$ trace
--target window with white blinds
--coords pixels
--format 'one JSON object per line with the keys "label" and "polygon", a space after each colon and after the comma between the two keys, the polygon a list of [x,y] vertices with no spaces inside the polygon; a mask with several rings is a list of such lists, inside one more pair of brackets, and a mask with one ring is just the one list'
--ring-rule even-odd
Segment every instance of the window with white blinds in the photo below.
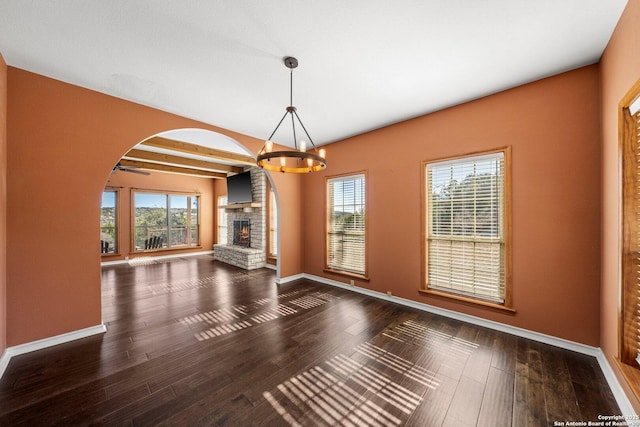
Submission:
{"label": "window with white blinds", "polygon": [[499,304],[505,304],[507,287],[506,278],[506,214],[505,210],[506,176],[505,172],[506,150],[485,154],[433,162],[424,162],[426,221],[426,274],[425,278],[427,289],[439,291],[480,299]]}
{"label": "window with white blinds", "polygon": [[272,188],[269,188],[268,218],[269,242],[268,246],[269,250],[268,257],[277,257],[278,253],[277,249],[278,245],[278,214],[277,203],[275,193]]}
{"label": "window with white blinds", "polygon": [[228,228],[226,208],[220,206],[224,206],[227,205],[227,196],[217,196],[217,232],[217,240],[218,244],[226,244],[229,242],[227,240],[228,236],[227,232]]}
{"label": "window with white blinds", "polygon": [[328,207],[327,230],[327,253],[326,268],[331,270],[365,276],[367,275],[366,258],[366,180],[364,172],[352,175],[336,177],[327,179],[327,203]]}
{"label": "window with white blinds", "polygon": [[640,114],[632,103],[629,110],[624,110],[623,161],[623,237],[622,270],[623,276],[621,328],[621,361],[637,368],[640,363],[640,243]]}

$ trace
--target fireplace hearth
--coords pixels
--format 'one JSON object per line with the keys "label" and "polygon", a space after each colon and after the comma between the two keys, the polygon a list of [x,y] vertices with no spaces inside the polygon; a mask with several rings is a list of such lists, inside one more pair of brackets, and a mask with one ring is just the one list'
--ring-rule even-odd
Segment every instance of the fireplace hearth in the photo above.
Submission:
{"label": "fireplace hearth", "polygon": [[249,219],[233,219],[233,245],[240,246],[248,249],[251,245],[251,224]]}

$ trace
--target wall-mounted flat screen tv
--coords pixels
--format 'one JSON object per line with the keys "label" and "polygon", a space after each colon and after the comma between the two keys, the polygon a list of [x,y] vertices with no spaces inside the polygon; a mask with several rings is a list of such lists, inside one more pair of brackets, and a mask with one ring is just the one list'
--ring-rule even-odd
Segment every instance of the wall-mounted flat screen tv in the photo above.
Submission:
{"label": "wall-mounted flat screen tv", "polygon": [[253,200],[252,195],[251,174],[250,171],[238,174],[227,177],[227,205],[242,203],[251,203]]}

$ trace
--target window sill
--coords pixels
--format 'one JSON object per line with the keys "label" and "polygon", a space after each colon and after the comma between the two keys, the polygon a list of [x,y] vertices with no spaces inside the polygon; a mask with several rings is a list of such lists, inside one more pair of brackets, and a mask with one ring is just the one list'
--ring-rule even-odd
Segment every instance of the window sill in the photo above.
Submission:
{"label": "window sill", "polygon": [[368,282],[369,281],[369,277],[364,275],[337,270],[326,268],[322,270],[327,273],[333,274],[341,276]]}
{"label": "window sill", "polygon": [[101,257],[104,258],[116,257],[122,255],[119,253],[101,253]]}
{"label": "window sill", "polygon": [[515,314],[516,310],[513,308],[500,304],[464,296],[431,289],[419,289],[419,292],[422,294],[444,298],[462,302],[474,305]]}
{"label": "window sill", "polygon": [[202,246],[186,246],[182,247],[163,248],[143,250],[137,250],[130,253],[133,255],[148,254],[150,253],[167,252],[188,251],[193,250],[203,250]]}
{"label": "window sill", "polygon": [[627,384],[631,389],[635,395],[636,399],[640,400],[640,369],[622,362],[619,358],[616,357],[615,360],[617,366],[621,372]]}

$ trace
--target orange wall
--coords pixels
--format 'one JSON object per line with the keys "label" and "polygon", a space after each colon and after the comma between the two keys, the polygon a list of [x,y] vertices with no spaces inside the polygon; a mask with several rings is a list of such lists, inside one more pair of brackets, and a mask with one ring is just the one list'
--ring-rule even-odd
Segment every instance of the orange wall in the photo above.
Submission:
{"label": "orange wall", "polygon": [[[278,201],[279,230],[280,248],[278,259],[278,265],[280,277],[285,278],[304,272],[304,257],[306,244],[304,230],[306,223],[306,218],[303,217],[303,210],[302,200],[310,196],[302,194],[303,183],[308,176],[306,175],[295,175],[293,179],[287,179],[289,174],[266,172],[271,178],[271,182],[274,187]],[[286,198],[282,197],[283,194],[287,194],[293,199],[296,194],[300,202],[297,204],[289,204]],[[283,248],[289,248],[285,251]]]}
{"label": "orange wall", "polygon": [[[8,67],[7,79],[7,345],[12,346],[96,325],[101,323],[100,294],[100,263],[98,234],[100,197],[113,165],[132,147],[143,139],[162,131],[188,127],[208,129],[231,137],[255,153],[263,145],[260,140],[112,97],[14,68]],[[286,224],[286,233],[301,236],[299,213],[301,203],[300,176],[282,175],[274,178],[282,208],[280,212],[282,224]],[[281,275],[301,274],[300,243],[293,239],[282,239]]]}
{"label": "orange wall", "polygon": [[[329,145],[329,167],[326,172],[306,176],[271,174],[280,202],[281,245],[280,273],[283,278],[303,272],[348,281],[322,272],[324,253],[324,176],[363,170],[368,171],[369,235],[369,266],[371,282],[358,284],[380,292],[392,291],[394,295],[597,346],[600,336],[599,307],[600,195],[598,66],[590,66]],[[113,164],[136,143],[156,133],[177,128],[198,127],[224,133],[257,153],[262,141],[9,67],[8,71],[7,182],[7,345],[14,345],[100,324],[100,261],[97,236],[100,196]],[[420,161],[504,146],[513,146],[513,219],[514,315],[420,295]]]}
{"label": "orange wall", "polygon": [[7,164],[7,91],[7,67],[3,57],[0,53],[0,356],[7,347],[6,340],[6,247],[7,238],[6,221],[7,201],[6,186]]}
{"label": "orange wall", "polygon": [[169,252],[158,252],[157,255],[162,255],[205,250],[211,250],[213,244],[215,199],[214,194],[214,181],[223,181],[225,180],[203,178],[191,176],[151,172],[148,176],[124,172],[116,172],[108,178],[107,186],[120,187],[119,196],[119,230],[118,235],[120,256],[103,256],[102,261],[109,261],[122,259],[126,256],[132,257],[150,254],[146,253],[132,253],[131,246],[131,189],[144,190],[153,190],[200,193],[200,248],[196,249],[176,250]]}
{"label": "orange wall", "polygon": [[601,60],[602,128],[602,246],[601,263],[602,267],[601,292],[601,347],[617,375],[636,411],[640,412],[640,403],[626,385],[614,362],[614,358],[618,356],[618,308],[621,284],[620,269],[621,265],[619,236],[620,232],[621,153],[618,144],[618,104],[640,77],[640,58],[637,54],[640,50],[640,0],[629,0],[623,14],[605,51]]}
{"label": "orange wall", "polygon": [[[365,170],[368,174],[367,190],[369,283],[356,281],[358,286],[428,304],[595,346],[599,346],[600,173],[598,67],[593,65],[532,83],[478,100],[374,131],[332,144],[327,149],[328,168],[325,172],[305,177],[304,189],[305,272],[348,283],[348,279],[323,272],[325,215],[324,177]],[[421,275],[421,202],[420,177],[421,161],[464,154],[512,145],[513,259],[513,304],[518,313],[514,315],[419,294]]]}

